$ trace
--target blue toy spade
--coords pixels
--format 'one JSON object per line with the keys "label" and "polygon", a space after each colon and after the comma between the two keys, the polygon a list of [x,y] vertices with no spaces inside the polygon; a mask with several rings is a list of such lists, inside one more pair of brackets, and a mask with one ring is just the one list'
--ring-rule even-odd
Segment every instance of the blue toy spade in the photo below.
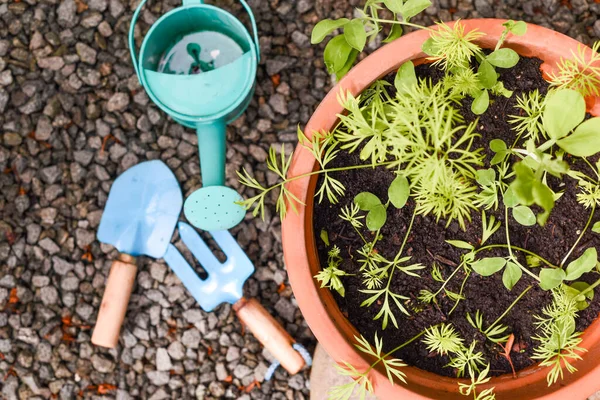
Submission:
{"label": "blue toy spade", "polygon": [[163,257],[168,247],[182,208],[182,197],[178,182],[173,174],[162,161],[156,160],[141,163],[127,170],[116,179],[112,185],[97,233],[98,240],[114,246],[122,253],[118,259],[112,263],[91,343],[112,349],[117,345],[121,326],[124,318],[137,271],[134,257],[144,255],[156,258]]}
{"label": "blue toy spade", "polygon": [[245,208],[235,203],[242,199],[236,191],[225,186],[226,124],[240,116],[246,109],[253,95],[259,52],[256,23],[250,8],[244,0],[240,1],[249,14],[254,34],[254,40],[241,22],[228,12],[210,5],[202,4],[202,0],[183,0],[183,5],[166,13],[153,24],[144,39],[137,58],[134,37],[134,28],[140,12],[147,0],[142,0],[133,15],[129,35],[129,44],[135,69],[142,85],[154,103],[178,122],[197,131],[203,187],[189,196],[184,205],[185,217],[196,227],[210,231],[228,229],[238,224],[245,217]]}
{"label": "blue toy spade", "polygon": [[290,374],[295,374],[304,366],[305,360],[293,347],[294,341],[278,322],[271,316],[257,300],[243,297],[243,286],[246,280],[254,271],[254,266],[243,250],[228,231],[215,231],[210,233],[227,258],[224,262],[220,262],[193,227],[181,221],[178,226],[181,239],[208,274],[207,280],[202,280],[174,246],[170,245],[164,257],[170,267],[176,274],[204,311],[210,312],[217,306],[224,302],[231,303],[240,320],[271,353]]}

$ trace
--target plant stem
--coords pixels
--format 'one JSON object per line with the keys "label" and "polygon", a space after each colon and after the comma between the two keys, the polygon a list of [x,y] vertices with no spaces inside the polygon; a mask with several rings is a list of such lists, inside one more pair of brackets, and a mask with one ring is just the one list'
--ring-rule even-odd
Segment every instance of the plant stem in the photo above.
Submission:
{"label": "plant stem", "polygon": [[588,228],[591,222],[595,212],[595,208],[596,206],[594,202],[590,215],[584,228],[573,245],[560,264],[561,269],[562,268],[584,235]]}
{"label": "plant stem", "polygon": [[458,266],[446,280],[442,286],[441,285],[440,289],[433,295],[436,296],[444,289],[447,284],[454,276],[459,270],[463,268],[465,264],[464,265],[464,262]]}
{"label": "plant stem", "polygon": [[[596,175],[597,178],[600,179],[600,175],[594,166],[588,161],[586,157],[581,157],[588,165]],[[598,183],[596,180],[594,183]],[[585,176],[589,178],[587,175]],[[591,177],[590,179],[592,179]]]}
{"label": "plant stem", "polygon": [[[416,214],[416,206],[414,210],[406,233],[402,244],[398,253],[398,254],[402,254],[404,248],[411,230]],[[388,280],[386,287],[386,299],[389,293],[389,289],[391,282],[393,274],[395,271],[398,263],[394,263],[393,266],[392,270],[389,275]]]}
{"label": "plant stem", "polygon": [[598,280],[586,289],[579,293],[579,295],[584,295],[590,291],[591,291],[599,285],[600,285],[600,279]]}
{"label": "plant stem", "polygon": [[399,24],[400,25],[408,26],[428,31],[434,31],[434,29],[420,25],[404,21],[401,21],[389,20],[377,18],[366,16],[365,16],[360,19],[367,20],[377,23]]}
{"label": "plant stem", "polygon": [[[418,334],[402,344],[393,349],[389,352],[380,357],[372,364],[369,367],[364,373],[365,375],[369,373],[377,364],[392,354],[413,342],[423,335],[427,332],[427,328]],[[437,324],[437,325],[430,327],[431,328],[441,324]]]}
{"label": "plant stem", "polygon": [[[461,297],[467,280],[470,276],[471,272],[469,269],[465,275],[465,276],[461,285],[461,286],[459,294]],[[448,314],[450,316],[454,310],[455,310],[458,305],[460,301],[460,297],[458,300],[456,300],[454,305]]]}
{"label": "plant stem", "polygon": [[505,311],[501,316],[500,316],[487,328],[485,332],[483,332],[486,336],[510,311],[516,304],[532,287],[530,284],[518,297],[517,297]]}
{"label": "plant stem", "polygon": [[[516,246],[511,246],[513,250],[519,251],[536,257],[549,266],[553,268],[559,268],[559,267],[549,262],[549,261],[535,253],[526,249]],[[477,253],[481,251],[493,248],[506,248],[509,246],[505,244],[490,244],[492,245],[487,245],[476,250],[473,252]]]}
{"label": "plant stem", "polygon": [[535,279],[536,279],[539,283],[540,279],[537,275],[534,274],[522,265],[521,264],[516,258],[513,254],[512,249],[510,242],[509,228],[508,221],[508,207],[505,206],[505,227],[507,243],[507,249],[508,247],[510,257],[522,270]]}

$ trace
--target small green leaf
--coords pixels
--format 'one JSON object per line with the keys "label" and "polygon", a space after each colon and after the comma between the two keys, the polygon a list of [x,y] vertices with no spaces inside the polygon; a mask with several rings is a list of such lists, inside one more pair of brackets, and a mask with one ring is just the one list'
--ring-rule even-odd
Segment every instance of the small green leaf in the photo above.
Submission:
{"label": "small green leaf", "polygon": [[402,0],[383,0],[383,2],[388,9],[394,13],[399,13],[401,12],[404,1]]}
{"label": "small green leaf", "polygon": [[324,60],[328,70],[331,74],[341,70],[345,65],[353,49],[347,42],[344,35],[340,35],[331,39],[327,44],[324,51]]}
{"label": "small green leaf", "polygon": [[508,188],[511,188],[516,198],[520,204],[526,205],[530,205],[534,203],[534,200],[532,192],[532,188],[535,178],[532,169],[523,163],[519,162],[514,164],[513,168],[516,178]]}
{"label": "small green leaf", "polygon": [[384,225],[387,218],[386,208],[381,204],[379,204],[369,211],[366,218],[366,224],[369,230],[373,231],[377,231]]}
{"label": "small green leaf", "polygon": [[550,290],[555,288],[559,286],[564,280],[566,275],[565,271],[559,268],[555,269],[551,268],[542,268],[539,275],[540,281],[540,287],[544,290]]}
{"label": "small green leaf", "polygon": [[538,257],[533,255],[526,255],[526,261],[528,266],[532,268],[536,268],[540,266],[542,264],[542,260]]}
{"label": "small green leaf", "polygon": [[349,22],[349,19],[345,18],[341,18],[336,20],[328,19],[323,20],[317,23],[314,27],[311,36],[311,44],[317,44],[324,40],[325,37],[337,29],[343,26]]}
{"label": "small green leaf", "polygon": [[494,152],[498,152],[505,151],[507,150],[507,146],[505,142],[503,140],[499,139],[494,139],[490,141],[489,145],[490,149]]}
{"label": "small green leaf", "polygon": [[468,250],[473,250],[474,248],[474,246],[464,241],[456,240],[446,240],[447,243],[455,247]]}
{"label": "small green leaf", "polygon": [[518,206],[519,202],[511,186],[509,186],[503,195],[503,202],[506,207],[513,207]]}
{"label": "small green leaf", "polygon": [[570,285],[565,285],[565,292],[572,298],[576,301],[576,306],[579,311],[586,309],[589,305],[588,300],[593,300],[595,291],[591,290],[582,295],[580,293],[584,291],[589,288],[589,284],[585,282],[576,282]]}
{"label": "small green leaf", "polygon": [[485,186],[489,186],[493,184],[496,178],[496,172],[491,168],[488,169],[476,170],[476,180],[480,185]]}
{"label": "small green leaf", "polygon": [[383,43],[389,43],[402,36],[403,32],[403,30],[402,25],[398,24],[392,24],[390,31],[388,35],[383,41]]}
{"label": "small green leaf", "polygon": [[557,141],[557,144],[569,154],[579,157],[588,157],[600,152],[600,117],[596,117],[588,120],[579,125],[572,134]]}
{"label": "small green leaf", "polygon": [[592,227],[592,229],[591,227],[592,232],[596,233],[600,233],[600,221],[597,221]]}
{"label": "small green leaf", "polygon": [[430,56],[436,56],[439,50],[438,47],[435,42],[432,38],[428,38],[423,44],[422,47],[422,51],[426,54]]}
{"label": "small green leaf", "polygon": [[417,85],[417,79],[415,71],[414,65],[411,60],[401,65],[397,72],[396,77],[395,75],[394,85],[399,93],[404,93],[408,91]]}
{"label": "small green leaf", "polygon": [[545,130],[551,138],[557,140],[565,136],[584,120],[586,107],[584,98],[579,92],[569,89],[560,89],[547,97],[544,112],[542,118],[543,122],[543,126]]}
{"label": "small green leaf", "polygon": [[349,56],[345,64],[340,70],[336,71],[336,77],[338,81],[350,70],[358,56],[359,52],[355,49],[352,48]]}
{"label": "small green leaf", "polygon": [[365,31],[365,27],[361,19],[354,19],[347,23],[344,27],[344,36],[348,44],[360,52],[363,50],[366,43],[367,36]]}
{"label": "small green leaf", "polygon": [[320,233],[320,237],[323,242],[324,242],[327,247],[331,246],[330,245],[328,234],[328,232],[324,229],[322,229]]}
{"label": "small green leaf", "polygon": [[546,185],[539,181],[534,181],[532,187],[532,192],[533,198],[535,203],[544,208],[544,212],[537,215],[537,220],[539,225],[544,226],[547,219],[549,217],[550,213],[554,206],[554,195],[551,189]]}
{"label": "small green leaf", "polygon": [[524,226],[531,226],[535,225],[536,221],[536,217],[532,210],[529,207],[521,205],[516,207],[512,209],[513,218],[520,224]]}
{"label": "small green leaf", "polygon": [[517,36],[521,36],[525,34],[527,30],[527,24],[523,21],[518,21],[514,22],[513,20],[514,24],[509,28],[511,33]]}
{"label": "small green leaf", "polygon": [[499,257],[490,257],[481,259],[475,262],[471,265],[472,269],[482,276],[489,276],[501,270],[507,263],[506,259]]}
{"label": "small green leaf", "polygon": [[522,276],[522,272],[520,268],[515,262],[508,261],[502,277],[503,283],[508,290],[512,290],[512,289],[520,279]]}
{"label": "small green leaf", "polygon": [[591,271],[596,265],[597,261],[597,252],[594,247],[590,247],[577,259],[570,263],[569,264],[566,269],[566,276],[565,280],[571,281],[577,279],[586,273]]}
{"label": "small green leaf", "polygon": [[505,98],[509,98],[513,95],[514,91],[509,90],[505,88],[503,82],[499,81],[491,88],[491,92],[497,96],[501,95],[505,97]]}
{"label": "small green leaf", "polygon": [[493,66],[488,61],[484,59],[479,66],[477,75],[480,83],[486,89],[492,89],[497,81],[497,74]]}
{"label": "small green leaf", "polygon": [[417,15],[426,9],[432,4],[430,0],[407,0],[401,7],[400,13],[405,21]]}
{"label": "small green leaf", "polygon": [[519,55],[513,50],[509,48],[501,48],[493,52],[486,58],[488,62],[494,66],[502,68],[512,68],[518,63],[519,59]]}
{"label": "small green leaf", "polygon": [[471,110],[474,114],[479,115],[483,114],[488,108],[489,106],[489,96],[488,92],[485,88],[474,100],[471,106]]}
{"label": "small green leaf", "polygon": [[388,190],[388,196],[391,203],[397,208],[402,208],[406,203],[409,197],[410,191],[409,184],[407,178],[403,176],[398,175],[392,182]]}
{"label": "small green leaf", "polygon": [[357,194],[354,199],[354,203],[358,206],[360,210],[369,211],[380,205],[381,205],[381,201],[377,196],[372,193],[368,192],[362,192]]}

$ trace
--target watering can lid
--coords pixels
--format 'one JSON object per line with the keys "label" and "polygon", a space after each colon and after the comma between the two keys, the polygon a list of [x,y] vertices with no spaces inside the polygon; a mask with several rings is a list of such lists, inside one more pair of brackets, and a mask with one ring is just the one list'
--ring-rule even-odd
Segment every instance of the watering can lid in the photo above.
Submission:
{"label": "watering can lid", "polygon": [[241,57],[226,65],[211,71],[193,75],[179,75],[162,73],[146,69],[141,70],[145,77],[148,91],[152,93],[154,97],[166,107],[178,113],[197,118],[209,117],[224,111],[238,101],[240,97],[245,96],[249,89],[254,84],[253,68],[254,58],[252,52],[247,52]]}

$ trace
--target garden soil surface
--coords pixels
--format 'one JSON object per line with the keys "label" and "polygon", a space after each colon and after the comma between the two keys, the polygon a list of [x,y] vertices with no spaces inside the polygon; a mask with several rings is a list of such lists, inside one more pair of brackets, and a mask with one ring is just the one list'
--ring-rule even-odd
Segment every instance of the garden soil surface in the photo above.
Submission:
{"label": "garden soil surface", "polygon": [[[535,315],[540,315],[544,306],[551,302],[551,294],[540,289],[534,280],[525,274],[510,292],[503,285],[501,272],[489,277],[483,277],[473,272],[467,280],[463,291],[465,298],[450,315],[454,302],[445,295],[438,296],[438,305],[424,305],[416,299],[422,288],[434,292],[442,285],[431,277],[431,265],[437,262],[445,279],[454,271],[465,251],[447,244],[444,240],[464,240],[478,247],[482,233],[481,214],[472,212],[472,219],[463,231],[456,222],[437,221],[431,216],[417,215],[404,254],[412,257],[410,263],[422,263],[426,268],[419,272],[420,278],[413,278],[397,271],[391,283],[392,292],[411,298],[404,303],[411,316],[405,315],[392,305],[399,328],[390,323],[384,331],[380,320],[373,320],[382,305],[375,302],[370,308],[360,306],[369,295],[363,293],[357,257],[362,241],[349,224],[339,218],[340,209],[353,201],[354,196],[363,191],[369,191],[386,201],[388,188],[395,176],[393,172],[383,167],[378,167],[333,173],[348,189],[339,204],[331,205],[326,199],[321,203],[315,202],[314,229],[321,265],[326,265],[328,248],[318,236],[322,229],[327,230],[331,245],[339,246],[344,260],[340,268],[353,275],[342,278],[346,291],[345,298],[333,292],[339,307],[360,333],[372,343],[375,335],[383,338],[384,350],[389,351],[433,325],[443,322],[452,324],[468,346],[474,340],[478,341],[477,348],[491,364],[491,375],[511,373],[510,365],[501,354],[502,349],[489,341],[466,321],[466,314],[474,315],[477,310],[484,314],[484,328],[494,322],[529,285],[534,286],[501,322],[516,336],[511,354],[516,371],[536,363],[531,358],[536,342]],[[565,177],[563,187],[557,179],[548,182],[555,191],[564,191],[545,226],[522,227],[509,215],[510,243],[534,252],[557,265],[573,245],[588,219],[590,212],[576,201],[576,181]],[[487,112],[479,118],[476,131],[482,135],[473,148],[484,148],[487,169],[493,155],[488,148],[489,141],[497,137],[509,144],[515,140],[515,134],[506,120],[520,111],[514,107],[517,97],[523,93],[537,89],[546,94],[548,86],[539,69],[540,59],[521,58],[517,66],[509,70],[499,69],[500,77],[506,88],[515,92],[511,98],[491,96],[491,103]],[[383,238],[375,248],[388,259],[392,259],[401,245],[414,209],[414,203],[410,200],[403,209],[388,208],[388,220],[382,229]],[[410,365],[442,375],[454,377],[457,372],[446,366],[449,361],[448,357],[430,353],[421,341],[417,340],[394,354]],[[579,313],[577,328],[580,332],[590,325],[600,312],[600,301],[593,301],[587,309]],[[501,202],[498,210],[486,212],[503,222],[501,227],[485,244],[506,244],[503,206]],[[587,247],[600,245],[600,235],[587,231],[571,256],[570,261],[580,256]],[[357,153],[349,154],[343,152],[332,162],[331,167],[362,164]],[[426,64],[417,67],[417,76],[437,82],[442,76],[442,72]],[[460,110],[467,123],[478,119],[470,111],[471,99],[465,99]],[[461,270],[446,287],[453,292],[458,292],[465,276]],[[481,257],[507,255],[506,248],[479,253]],[[598,277],[598,273],[589,273],[579,280],[594,282]],[[362,233],[368,241],[374,237],[366,228]],[[585,166],[576,165],[571,167],[592,174]],[[522,263],[526,266],[524,254],[516,253]],[[393,83],[393,74],[384,78]],[[595,215],[591,223],[598,221],[600,216]],[[597,287],[596,299],[600,298]]]}

